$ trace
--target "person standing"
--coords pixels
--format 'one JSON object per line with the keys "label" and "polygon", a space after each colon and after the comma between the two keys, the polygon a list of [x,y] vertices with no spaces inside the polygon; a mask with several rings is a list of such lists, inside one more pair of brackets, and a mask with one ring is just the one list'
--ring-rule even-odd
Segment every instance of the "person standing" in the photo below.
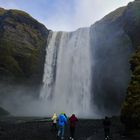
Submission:
{"label": "person standing", "polygon": [[70,139],[73,140],[74,140],[75,131],[76,125],[77,120],[78,122],[77,116],[76,118],[75,114],[71,114],[73,115],[69,118],[70,130]]}
{"label": "person standing", "polygon": [[65,139],[64,138],[64,134],[65,126],[67,122],[67,120],[64,114],[66,113],[61,113],[58,118],[58,132],[57,137],[61,138],[61,140]]}
{"label": "person standing", "polygon": [[110,127],[111,123],[110,119],[106,116],[104,120],[103,119],[103,124],[104,128],[105,138],[106,140],[109,139],[110,135]]}
{"label": "person standing", "polygon": [[58,117],[57,117],[56,113],[54,113],[51,119],[52,121],[52,129],[50,130],[54,130],[57,131],[57,121]]}

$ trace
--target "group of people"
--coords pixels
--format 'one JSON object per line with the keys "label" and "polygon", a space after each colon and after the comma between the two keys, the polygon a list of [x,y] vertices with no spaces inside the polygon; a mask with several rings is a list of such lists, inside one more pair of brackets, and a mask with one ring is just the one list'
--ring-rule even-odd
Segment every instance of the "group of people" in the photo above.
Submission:
{"label": "group of people", "polygon": [[57,130],[58,130],[57,134],[57,138],[60,138],[62,140],[64,139],[64,135],[65,129],[66,124],[69,123],[70,137],[71,140],[74,140],[74,136],[75,132],[76,124],[78,120],[76,116],[74,115],[76,114],[72,114],[70,118],[68,120],[68,118],[64,112],[63,112],[57,117],[56,113],[54,113],[54,114],[51,119],[52,119],[52,123],[53,121],[52,125],[52,129]]}
{"label": "group of people", "polygon": [[[76,124],[78,120],[76,116],[74,115],[76,114],[72,114],[70,118],[68,120],[68,118],[64,112],[63,112],[57,117],[56,113],[55,112],[51,119],[52,121],[52,129],[56,131],[58,131],[57,134],[57,138],[63,140],[64,138],[65,126],[68,122],[69,123],[70,137],[71,140],[74,140],[74,136],[75,132]],[[105,117],[104,121],[103,119],[104,132],[105,136],[105,140],[109,140],[110,138],[110,128],[111,122],[109,118],[107,117]]]}

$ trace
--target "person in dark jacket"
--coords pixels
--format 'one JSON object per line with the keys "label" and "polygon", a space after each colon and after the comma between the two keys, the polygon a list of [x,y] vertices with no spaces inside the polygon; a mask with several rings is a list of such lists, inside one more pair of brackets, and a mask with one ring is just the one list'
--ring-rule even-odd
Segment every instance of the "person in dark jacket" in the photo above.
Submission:
{"label": "person in dark jacket", "polygon": [[73,115],[69,118],[70,130],[70,139],[73,140],[74,140],[75,129],[76,127],[76,123],[78,120],[76,116],[74,115],[76,114],[71,114]]}
{"label": "person in dark jacket", "polygon": [[110,119],[106,116],[104,120],[103,119],[103,124],[104,128],[105,138],[106,140],[109,139],[110,135],[110,129],[111,123]]}

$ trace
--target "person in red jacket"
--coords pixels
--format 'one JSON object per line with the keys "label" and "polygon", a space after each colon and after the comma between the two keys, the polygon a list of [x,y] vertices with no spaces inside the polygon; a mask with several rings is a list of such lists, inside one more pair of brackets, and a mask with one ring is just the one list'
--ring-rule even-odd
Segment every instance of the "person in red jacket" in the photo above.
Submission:
{"label": "person in red jacket", "polygon": [[70,139],[73,140],[74,140],[75,129],[76,127],[76,123],[78,120],[76,116],[74,115],[76,114],[71,114],[73,115],[69,118],[70,130]]}

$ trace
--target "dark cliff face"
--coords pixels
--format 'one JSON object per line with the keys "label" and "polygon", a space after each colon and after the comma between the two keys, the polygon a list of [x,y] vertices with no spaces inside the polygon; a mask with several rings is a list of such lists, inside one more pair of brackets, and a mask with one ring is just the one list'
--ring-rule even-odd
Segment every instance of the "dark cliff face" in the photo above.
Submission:
{"label": "dark cliff face", "polygon": [[126,7],[123,7],[116,10],[108,15],[98,22],[91,26],[91,44],[93,45],[92,50],[92,59],[94,63],[93,64],[93,72],[92,85],[93,97],[95,105],[97,105],[99,109],[103,114],[107,113],[107,115],[110,111],[110,114],[118,115],[120,111],[121,104],[123,101],[125,97],[126,91],[130,78],[130,67],[129,60],[133,51],[133,48],[131,40],[127,33],[125,31],[123,27],[124,23],[123,18],[124,11],[126,10]]}
{"label": "dark cliff face", "polygon": [[140,58],[139,60],[140,53],[139,49],[140,43],[140,1],[135,1],[128,4],[128,6],[124,7],[118,9],[106,16],[101,20],[94,24],[91,28],[92,28],[91,33],[92,37],[91,42],[95,47],[92,48],[92,52],[97,52],[93,56],[93,61],[98,60],[93,68],[94,68],[93,79],[93,85],[92,89],[94,97],[94,103],[99,107],[101,112],[106,112],[111,111],[115,113],[120,108],[122,103],[121,118],[127,126],[128,125],[131,124],[131,126],[140,126],[140,82],[139,78],[140,68],[139,70],[140,64]]}
{"label": "dark cliff face", "polygon": [[[94,95],[95,104],[97,104],[102,112],[104,109],[107,111],[111,110],[113,107],[115,111],[121,104],[123,101],[121,113],[121,118],[124,123],[129,127],[140,126],[140,79],[139,81],[140,73],[140,46],[140,1],[135,1],[128,4],[128,6],[120,8],[116,10],[102,19],[92,26],[92,30],[91,33],[96,35],[90,40],[96,43],[92,44],[96,46],[96,52],[93,48],[92,51],[97,53],[93,55],[93,60],[97,60],[95,59],[98,58],[98,64],[95,69],[96,70],[93,74],[93,92],[97,92]],[[114,93],[113,95],[112,97],[112,93]],[[104,107],[102,105],[103,102]]]}
{"label": "dark cliff face", "polygon": [[0,80],[6,81],[9,80],[17,82],[21,82],[28,83],[40,83],[42,80],[43,70],[45,58],[45,49],[49,30],[46,29],[45,26],[40,23],[31,17],[31,16],[24,12],[17,10],[6,10],[1,8],[0,11]]}
{"label": "dark cliff face", "polygon": [[129,3],[123,15],[124,22],[124,26],[123,26],[126,33],[127,33],[131,40],[133,45],[134,48],[135,46],[135,48],[140,45],[140,1],[137,1]]}
{"label": "dark cliff face", "polygon": [[129,4],[124,14],[124,18],[125,22],[124,29],[128,35],[132,42],[133,46],[135,50],[130,60],[131,68],[131,72],[132,72],[131,76],[131,80],[128,86],[126,99],[122,106],[121,114],[121,118],[124,123],[125,123],[127,127],[135,129],[138,127],[140,127],[140,1],[136,1],[134,2]]}

